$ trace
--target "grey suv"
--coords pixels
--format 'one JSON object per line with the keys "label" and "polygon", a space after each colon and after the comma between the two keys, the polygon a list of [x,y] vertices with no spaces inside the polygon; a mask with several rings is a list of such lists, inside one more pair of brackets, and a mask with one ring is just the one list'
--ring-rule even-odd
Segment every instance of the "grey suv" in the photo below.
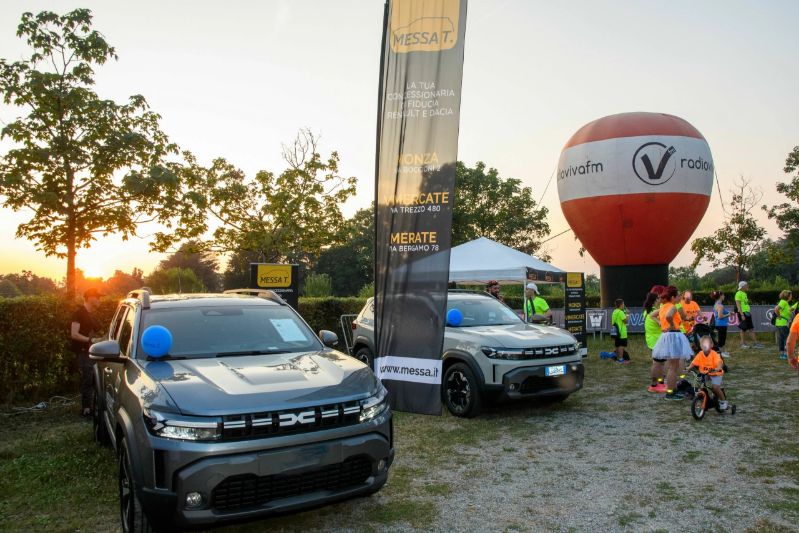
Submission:
{"label": "grey suv", "polygon": [[[203,526],[306,508],[341,499],[374,493],[385,484],[393,456],[392,416],[386,401],[386,391],[368,367],[329,347],[337,342],[334,332],[320,332],[323,343],[287,304],[267,290],[259,297],[236,294],[151,296],[147,291],[135,291],[121,302],[110,326],[109,340],[92,345],[89,353],[97,362],[95,373],[94,435],[98,442],[113,445],[118,457],[120,512],[124,532]],[[169,329],[173,339],[167,356],[156,359],[148,355],[142,342],[143,332],[155,325]]]}
{"label": "grey suv", "polygon": [[[542,398],[552,401],[561,401],[583,386],[584,367],[578,341],[565,330],[552,326],[527,324],[510,308],[486,293],[452,290],[448,294],[448,310],[456,308],[462,312],[463,320],[456,328],[448,324],[445,330],[443,353],[442,401],[454,416],[471,417],[479,413],[484,400]],[[374,303],[371,297],[353,323],[353,356],[370,366],[374,366]]]}

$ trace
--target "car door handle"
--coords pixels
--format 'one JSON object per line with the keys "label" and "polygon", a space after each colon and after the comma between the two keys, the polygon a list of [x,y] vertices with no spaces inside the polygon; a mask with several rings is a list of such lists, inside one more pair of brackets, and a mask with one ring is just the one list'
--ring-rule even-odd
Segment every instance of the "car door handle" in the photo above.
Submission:
{"label": "car door handle", "polygon": [[113,369],[109,367],[105,367],[107,368],[104,368],[104,373],[108,375],[111,375],[113,373]]}

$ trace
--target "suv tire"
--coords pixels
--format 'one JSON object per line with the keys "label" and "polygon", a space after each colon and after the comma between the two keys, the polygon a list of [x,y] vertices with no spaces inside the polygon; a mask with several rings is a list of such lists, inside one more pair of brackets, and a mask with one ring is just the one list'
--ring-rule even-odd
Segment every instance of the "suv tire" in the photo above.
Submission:
{"label": "suv tire", "polygon": [[355,353],[354,358],[362,362],[367,365],[370,369],[374,370],[374,356],[372,352],[369,348],[364,346],[358,349]]}
{"label": "suv tire", "polygon": [[111,442],[107,427],[104,420],[102,418],[102,412],[99,404],[99,400],[97,388],[95,387],[93,391],[92,400],[92,411],[93,433],[94,441],[106,447],[110,446]]}
{"label": "suv tire", "polygon": [[119,472],[118,479],[120,514],[123,533],[153,533],[153,529],[143,510],[137,494],[138,486],[135,480],[126,440],[122,438],[118,459]]}
{"label": "suv tire", "polygon": [[442,385],[442,400],[451,414],[459,417],[470,418],[478,415],[481,409],[482,400],[480,392],[480,384],[471,369],[464,363],[458,362],[449,367],[445,373]]}

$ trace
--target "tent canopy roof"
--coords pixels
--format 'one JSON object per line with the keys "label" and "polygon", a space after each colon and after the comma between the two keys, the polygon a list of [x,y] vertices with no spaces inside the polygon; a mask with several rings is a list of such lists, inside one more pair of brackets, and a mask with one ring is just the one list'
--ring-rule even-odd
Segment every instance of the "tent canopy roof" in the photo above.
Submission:
{"label": "tent canopy roof", "polygon": [[562,270],[534,257],[484,237],[481,237],[472,241],[453,247],[450,254],[450,266],[449,281],[465,284],[483,284],[490,280],[513,284],[520,284],[527,281],[527,268],[562,274]]}

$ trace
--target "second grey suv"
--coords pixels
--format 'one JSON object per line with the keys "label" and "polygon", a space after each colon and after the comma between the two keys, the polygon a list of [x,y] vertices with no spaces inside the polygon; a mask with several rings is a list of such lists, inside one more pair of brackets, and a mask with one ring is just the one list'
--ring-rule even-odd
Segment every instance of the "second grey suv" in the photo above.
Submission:
{"label": "second grey suv", "polygon": [[[442,401],[453,415],[464,417],[477,416],[485,400],[535,398],[543,398],[553,401],[561,401],[583,387],[584,369],[579,343],[569,332],[553,326],[527,324],[510,308],[486,293],[452,290],[448,294],[447,310],[458,308],[464,318],[458,326],[446,325],[443,352]],[[380,363],[374,359],[374,301],[370,298],[353,323],[353,356],[371,366]]]}
{"label": "second grey suv", "polygon": [[[344,498],[375,493],[385,484],[394,453],[391,413],[386,400],[386,391],[368,367],[329,347],[337,341],[333,332],[319,332],[325,346],[293,309],[274,294],[256,297],[233,294],[152,296],[146,291],[136,291],[121,302],[109,330],[109,340],[92,345],[89,353],[97,362],[95,372],[94,432],[96,440],[114,446],[118,459],[120,509],[123,531],[173,530],[177,527],[200,527],[311,507]],[[167,355],[157,358],[147,333],[148,328],[166,328],[173,338]]]}

